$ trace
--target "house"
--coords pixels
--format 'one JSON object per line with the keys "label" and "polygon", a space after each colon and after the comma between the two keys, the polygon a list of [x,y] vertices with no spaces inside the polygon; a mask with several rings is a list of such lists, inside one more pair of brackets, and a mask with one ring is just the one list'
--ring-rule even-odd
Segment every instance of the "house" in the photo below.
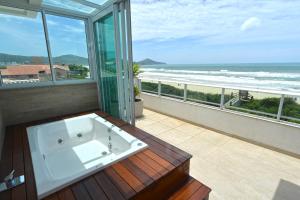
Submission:
{"label": "house", "polygon": [[[6,68],[0,69],[0,74],[2,78],[4,84],[22,82],[22,83],[29,82],[38,82],[47,81],[51,80],[51,71],[49,65],[33,65],[27,64],[29,65],[20,65],[6,66]],[[68,66],[54,65],[53,68],[58,78],[61,79],[67,78],[69,73],[69,69]]]}

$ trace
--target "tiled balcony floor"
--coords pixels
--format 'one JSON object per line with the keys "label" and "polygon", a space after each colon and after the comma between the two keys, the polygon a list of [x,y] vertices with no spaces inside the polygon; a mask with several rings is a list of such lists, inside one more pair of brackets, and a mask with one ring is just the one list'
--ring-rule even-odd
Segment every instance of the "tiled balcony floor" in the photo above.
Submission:
{"label": "tiled balcony floor", "polygon": [[136,126],[192,154],[191,165],[191,175],[213,189],[209,200],[233,200],[237,199],[242,200],[248,199],[255,200],[296,200],[300,199],[300,159],[296,158],[245,142],[189,123],[164,115],[145,109],[144,110],[144,117],[137,119]]}

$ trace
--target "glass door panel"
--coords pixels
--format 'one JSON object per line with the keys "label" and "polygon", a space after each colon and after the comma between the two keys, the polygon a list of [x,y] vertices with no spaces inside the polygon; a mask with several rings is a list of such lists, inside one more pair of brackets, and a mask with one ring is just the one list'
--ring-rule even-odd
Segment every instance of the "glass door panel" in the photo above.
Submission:
{"label": "glass door panel", "polygon": [[95,43],[96,48],[97,70],[98,85],[102,108],[104,111],[129,123],[134,124],[134,107],[133,84],[132,59],[131,41],[130,12],[129,1],[125,0],[113,4],[106,13],[110,13],[104,15],[94,21]]}
{"label": "glass door panel", "polygon": [[115,117],[119,117],[119,108],[118,85],[117,78],[118,78],[116,62],[116,54],[114,34],[114,21],[113,14],[111,13],[100,19],[94,23],[95,37],[96,46],[97,72],[99,86],[99,93],[101,97],[102,110],[108,113]]}

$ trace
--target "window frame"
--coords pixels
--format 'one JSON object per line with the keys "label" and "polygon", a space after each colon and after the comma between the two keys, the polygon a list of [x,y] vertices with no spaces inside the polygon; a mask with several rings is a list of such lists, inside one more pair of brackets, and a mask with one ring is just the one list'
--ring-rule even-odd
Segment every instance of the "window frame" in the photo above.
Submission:
{"label": "window frame", "polygon": [[[5,5],[5,6],[22,9],[30,11],[33,11],[41,13],[42,18],[43,32],[45,37],[45,41],[47,50],[47,54],[49,62],[49,68],[50,66],[52,80],[44,82],[27,83],[11,84],[3,84],[1,74],[0,77],[0,90],[12,89],[25,88],[32,88],[50,86],[77,84],[96,83],[95,66],[96,66],[95,57],[93,51],[94,44],[93,37],[93,26],[91,26],[91,18],[87,16],[80,15],[65,13],[58,12],[51,9],[43,8],[37,8],[29,7],[21,8],[18,6]],[[47,24],[46,14],[62,17],[74,19],[83,21],[85,25],[86,44],[87,50],[88,59],[90,74],[90,78],[88,79],[68,80],[64,80],[56,81],[52,60],[51,48]]]}

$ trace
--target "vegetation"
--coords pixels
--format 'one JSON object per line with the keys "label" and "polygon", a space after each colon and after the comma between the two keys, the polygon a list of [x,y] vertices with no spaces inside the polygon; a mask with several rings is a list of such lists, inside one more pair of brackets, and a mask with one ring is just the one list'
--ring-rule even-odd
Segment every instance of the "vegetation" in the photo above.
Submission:
{"label": "vegetation", "polygon": [[140,65],[138,63],[134,63],[133,66],[133,72],[135,79],[137,77],[140,72]]}
{"label": "vegetation", "polygon": [[[190,101],[197,102],[201,102],[205,104],[212,104],[210,103],[216,104],[220,104],[221,98],[221,94],[214,94],[206,93],[195,91],[188,90],[187,93],[187,99]],[[161,95],[166,96],[171,96],[175,98],[182,99],[184,94],[184,90],[170,85],[165,84],[161,84]],[[142,86],[143,90],[150,92],[157,93],[158,89],[158,84],[156,83],[146,82],[142,82]],[[231,95],[225,95],[225,100],[228,101],[231,97]]]}
{"label": "vegetation", "polygon": [[[138,63],[134,63],[133,66],[133,73],[135,80],[137,77],[140,72],[140,65]],[[140,91],[137,85],[134,85],[134,92],[135,100],[137,100],[137,97],[140,93]]]}
{"label": "vegetation", "polygon": [[84,65],[79,65],[71,64],[73,65],[69,65],[70,73],[70,78],[79,79],[85,79],[88,75],[89,69],[83,66]]}
{"label": "vegetation", "polygon": [[5,66],[0,66],[0,69],[7,69],[7,67]]}
{"label": "vegetation", "polygon": [[[280,101],[280,98],[266,98],[262,99],[252,99],[248,101],[241,101],[233,106],[229,106],[228,109],[235,110],[240,112],[253,113],[252,111],[258,111],[271,114],[277,115]],[[213,103],[216,107],[220,103],[221,99],[221,94],[214,94],[206,93],[195,91],[187,90],[187,101],[199,102],[205,104],[209,104]],[[295,99],[290,97],[286,97],[283,105],[282,116],[288,117],[292,117],[300,120],[300,105]],[[184,94],[184,90],[170,85],[161,84],[161,95],[166,96],[170,96],[178,99],[182,99]],[[149,82],[142,82],[143,91],[155,93],[159,92],[158,91],[158,84]],[[225,95],[224,97],[225,103],[235,97],[232,93],[231,95]],[[296,120],[286,119],[286,121],[297,123],[300,123],[300,121]],[[261,114],[255,113],[258,115],[270,117],[269,115],[265,114]],[[239,108],[246,109],[241,111]]]}
{"label": "vegetation", "polygon": [[134,94],[135,98],[140,94],[140,90],[139,89],[135,84],[134,89]]}
{"label": "vegetation", "polygon": [[157,83],[143,82],[142,83],[142,90],[148,92],[157,93],[158,89],[158,85]]}
{"label": "vegetation", "polygon": [[[246,109],[253,110],[274,114],[277,114],[280,101],[280,98],[266,98],[262,99],[254,99],[248,102],[240,102],[242,103],[238,106]],[[288,97],[286,97],[284,101],[282,113],[282,116],[284,116],[296,118],[300,119],[300,104],[297,103],[294,98]]]}
{"label": "vegetation", "polygon": [[278,113],[278,109],[280,100],[279,98],[266,98],[262,99],[254,99],[247,101],[241,101],[239,105],[237,106],[246,109],[260,111],[260,112],[264,112],[273,114],[277,114]]}

